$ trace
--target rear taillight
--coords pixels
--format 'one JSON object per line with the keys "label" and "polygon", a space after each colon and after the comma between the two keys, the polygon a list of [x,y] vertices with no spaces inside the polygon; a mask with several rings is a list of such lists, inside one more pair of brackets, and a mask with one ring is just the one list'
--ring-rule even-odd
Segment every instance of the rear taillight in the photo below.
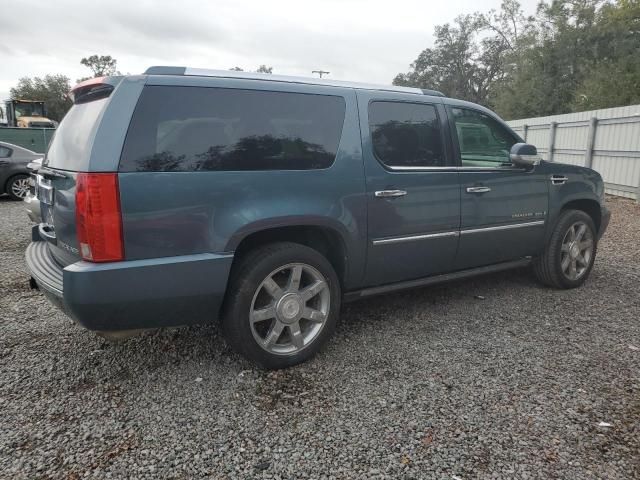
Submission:
{"label": "rear taillight", "polygon": [[84,260],[95,262],[102,262],[119,261],[124,259],[124,253],[122,231],[122,223],[117,174],[113,173],[78,173],[76,181],[76,222],[77,234],[81,255]]}

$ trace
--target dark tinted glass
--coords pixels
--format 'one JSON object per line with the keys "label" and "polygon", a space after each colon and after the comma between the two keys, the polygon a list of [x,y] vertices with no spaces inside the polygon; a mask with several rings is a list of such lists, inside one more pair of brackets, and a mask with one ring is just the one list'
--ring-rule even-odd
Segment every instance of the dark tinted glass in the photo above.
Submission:
{"label": "dark tinted glass", "polygon": [[345,103],[343,97],[289,93],[215,88],[150,86],[144,88],[130,124],[120,163],[120,171],[162,171],[308,169],[328,168],[335,159],[345,114]]}
{"label": "dark tinted glass", "polygon": [[12,150],[6,147],[2,146],[0,146],[0,158],[7,158],[11,156]]}
{"label": "dark tinted glass", "polygon": [[394,102],[372,102],[369,108],[369,121],[374,151],[378,158],[385,164],[389,166],[417,167],[434,166],[445,166],[445,161],[440,126],[435,106],[431,105]]}
{"label": "dark tinted glass", "polygon": [[452,108],[460,152],[462,166],[487,167],[497,167],[511,165],[510,156],[510,149],[518,141],[507,129],[494,119],[483,113],[473,110],[458,108]]}

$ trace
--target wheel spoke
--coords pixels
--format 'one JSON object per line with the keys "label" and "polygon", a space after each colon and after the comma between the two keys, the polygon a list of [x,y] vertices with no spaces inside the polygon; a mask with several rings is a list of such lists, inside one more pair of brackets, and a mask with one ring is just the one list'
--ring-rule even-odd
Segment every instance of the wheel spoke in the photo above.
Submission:
{"label": "wheel spoke", "polygon": [[280,337],[282,333],[284,328],[284,324],[276,320],[273,325],[266,337],[265,336],[264,343],[265,347],[269,348],[276,344]]}
{"label": "wheel spoke", "polygon": [[282,290],[278,284],[274,281],[271,276],[264,281],[263,285],[265,289],[273,299],[279,299],[283,294]]}
{"label": "wheel spoke", "polygon": [[295,347],[299,349],[304,346],[304,341],[302,333],[300,327],[299,322],[296,322],[290,325],[289,324],[289,329],[291,337],[292,342]]}
{"label": "wheel spoke", "polygon": [[593,246],[593,240],[591,239],[587,239],[579,243],[579,247],[581,251],[588,250],[586,249],[591,249]]}
{"label": "wheel spoke", "polygon": [[562,260],[561,265],[563,272],[567,272],[567,270],[571,261],[570,255],[567,254]]}
{"label": "wheel spoke", "polygon": [[576,236],[575,225],[572,225],[569,230],[569,241],[572,242],[575,240]]}
{"label": "wheel spoke", "polygon": [[573,259],[570,261],[569,268],[570,266],[569,271],[570,278],[575,279],[577,276],[577,263],[576,259]]}
{"label": "wheel spoke", "polygon": [[327,287],[327,283],[321,280],[317,280],[317,281],[302,291],[301,295],[304,301],[307,301],[314,297]]}
{"label": "wheel spoke", "polygon": [[271,305],[265,308],[257,310],[253,310],[251,313],[251,319],[252,323],[254,323],[270,319],[275,317],[276,313],[275,306]]}
{"label": "wheel spoke", "polygon": [[587,229],[587,227],[585,224],[581,224],[578,229],[578,230],[576,234],[575,241],[581,241],[581,240],[585,233]]}
{"label": "wheel spoke", "polygon": [[307,307],[306,306],[301,317],[316,322],[321,322],[325,321],[327,316],[324,312]]}
{"label": "wheel spoke", "polygon": [[586,259],[583,255],[578,255],[576,258],[577,262],[586,267],[587,265],[588,267],[588,263]]}
{"label": "wheel spoke", "polygon": [[568,253],[570,249],[569,244],[570,243],[563,243],[561,247],[561,251],[563,252],[567,252]]}
{"label": "wheel spoke", "polygon": [[296,265],[291,268],[291,272],[289,282],[287,289],[290,292],[297,292],[299,289],[301,280],[302,270],[302,265]]}

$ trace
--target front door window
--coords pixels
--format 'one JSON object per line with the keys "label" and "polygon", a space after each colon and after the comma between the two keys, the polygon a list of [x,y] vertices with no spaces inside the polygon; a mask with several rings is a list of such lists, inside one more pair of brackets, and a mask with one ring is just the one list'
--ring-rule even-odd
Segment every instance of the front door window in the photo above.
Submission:
{"label": "front door window", "polygon": [[494,119],[487,115],[478,111],[460,108],[451,108],[460,152],[460,158],[462,167],[496,167],[511,166],[510,155],[510,149],[518,141],[512,134]]}

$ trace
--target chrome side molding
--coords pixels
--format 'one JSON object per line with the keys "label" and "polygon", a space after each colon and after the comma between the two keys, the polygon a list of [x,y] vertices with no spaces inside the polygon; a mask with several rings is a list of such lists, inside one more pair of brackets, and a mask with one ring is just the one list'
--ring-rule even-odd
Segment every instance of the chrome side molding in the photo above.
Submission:
{"label": "chrome side molding", "polygon": [[503,225],[471,229],[465,229],[460,231],[461,235],[480,233],[495,231],[506,230],[538,226],[541,226],[545,224],[545,220],[538,220],[540,221],[535,221],[520,223]]}
{"label": "chrome side molding", "polygon": [[383,239],[373,240],[373,245],[380,245],[398,243],[420,240],[426,239],[448,237],[455,237],[459,236],[459,231],[449,231],[447,232],[442,232],[430,234],[413,235],[409,236],[389,238]]}

